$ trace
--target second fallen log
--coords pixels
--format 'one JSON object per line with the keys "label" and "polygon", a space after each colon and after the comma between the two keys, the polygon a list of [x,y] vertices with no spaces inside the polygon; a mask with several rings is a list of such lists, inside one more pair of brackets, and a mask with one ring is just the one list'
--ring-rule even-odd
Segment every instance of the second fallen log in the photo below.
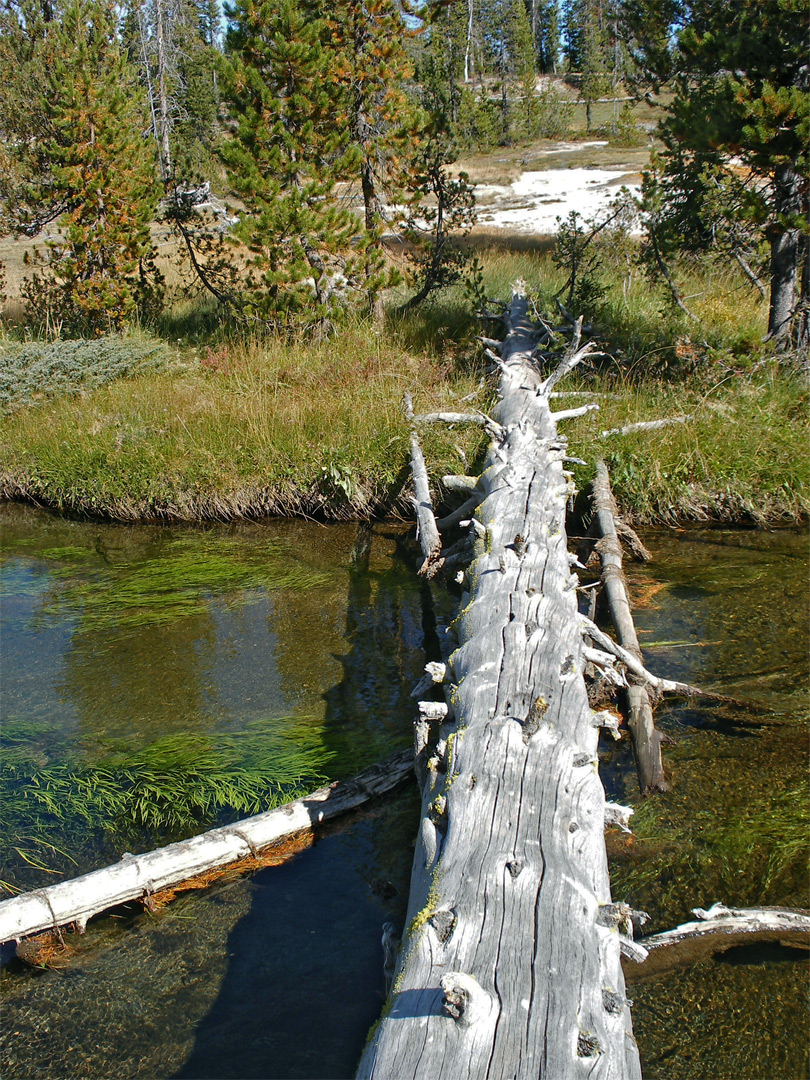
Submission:
{"label": "second fallen log", "polygon": [[[592,490],[595,513],[602,538],[596,546],[601,562],[604,591],[620,645],[641,663],[643,660],[633,620],[623,571],[621,546],[616,525],[617,514],[605,463],[599,460]],[[628,724],[631,734],[640,787],[644,794],[669,791],[669,785],[664,772],[661,751],[661,736],[655,727],[649,690],[641,679],[630,674],[627,688],[628,710]]]}

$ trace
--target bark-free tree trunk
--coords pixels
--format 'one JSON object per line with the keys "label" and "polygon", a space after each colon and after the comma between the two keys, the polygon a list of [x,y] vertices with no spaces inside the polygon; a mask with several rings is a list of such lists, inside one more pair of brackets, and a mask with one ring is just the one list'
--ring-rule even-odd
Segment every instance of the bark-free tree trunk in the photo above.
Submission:
{"label": "bark-free tree trunk", "polygon": [[166,27],[167,14],[163,0],[156,0],[155,13],[155,31],[157,54],[157,92],[159,112],[159,157],[161,178],[165,183],[169,178],[172,170],[170,135],[171,125],[167,84]]}
{"label": "bark-free tree trunk", "polygon": [[692,909],[698,920],[686,923],[673,929],[640,939],[639,944],[649,953],[642,964],[632,968],[632,977],[642,979],[669,969],[699,962],[714,954],[742,945],[772,942],[806,949],[810,943],[810,912],[799,910],[769,908],[753,909],[730,909],[721,904],[715,904],[708,910]]}
{"label": "bark-free tree trunk", "polygon": [[[623,570],[622,552],[616,525],[617,513],[604,460],[597,463],[597,473],[593,483],[592,495],[598,526],[602,537],[597,546],[601,562],[604,591],[620,645],[643,664],[643,659],[633,621]],[[649,691],[645,681],[630,673],[627,688],[628,718],[639,780],[642,793],[663,792],[670,790],[663,768],[661,753],[661,736],[655,727]]]}
{"label": "bark-free tree trunk", "polygon": [[501,350],[500,403],[493,417],[503,428],[492,444],[480,482],[482,498],[472,525],[477,535],[475,556],[466,574],[470,595],[454,625],[459,644],[448,660],[449,705],[433,755],[425,763],[423,815],[414,863],[408,921],[390,1001],[360,1064],[359,1077],[400,1080],[624,1078],[641,1077],[620,964],[619,922],[611,900],[604,841],[605,795],[596,769],[598,728],[589,706],[583,675],[582,638],[565,532],[565,511],[569,488],[563,468],[566,441],[558,435],[548,396],[555,382],[588,352],[573,345],[560,368],[544,381],[530,359],[537,337],[527,317],[528,302],[518,293],[508,313],[510,332]]}

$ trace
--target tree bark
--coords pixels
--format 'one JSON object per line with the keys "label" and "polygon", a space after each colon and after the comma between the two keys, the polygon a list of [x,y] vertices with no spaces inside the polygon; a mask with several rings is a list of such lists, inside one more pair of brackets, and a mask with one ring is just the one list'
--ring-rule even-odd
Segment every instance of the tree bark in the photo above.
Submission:
{"label": "tree bark", "polygon": [[[503,428],[492,444],[480,482],[483,500],[471,525],[476,535],[475,557],[466,574],[470,595],[454,625],[459,646],[448,659],[449,705],[433,755],[425,754],[422,821],[414,862],[407,927],[391,998],[360,1064],[359,1077],[383,1080],[414,1080],[620,1078],[641,1078],[620,963],[620,938],[612,906],[603,833],[607,811],[596,765],[598,727],[589,707],[583,675],[582,640],[564,525],[568,485],[562,469],[566,440],[558,435],[548,397],[558,373],[543,381],[530,359],[538,338],[527,316],[528,301],[517,291],[508,314],[510,332],[501,350],[500,403],[493,417]],[[570,370],[588,351],[575,342],[557,372]]]}
{"label": "tree bark", "polygon": [[[771,290],[768,329],[768,337],[778,342],[789,340],[791,324],[797,305],[797,288],[800,240],[800,229],[796,226],[777,223],[771,227],[770,245],[771,251]],[[774,178],[776,212],[780,218],[789,220],[801,212],[801,199],[802,179],[793,165],[783,165],[777,169]]]}

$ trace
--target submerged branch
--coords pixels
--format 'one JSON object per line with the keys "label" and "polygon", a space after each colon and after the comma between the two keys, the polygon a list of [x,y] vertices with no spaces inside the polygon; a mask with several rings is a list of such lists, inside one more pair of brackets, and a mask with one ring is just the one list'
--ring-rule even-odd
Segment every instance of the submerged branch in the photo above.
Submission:
{"label": "submerged branch", "polygon": [[272,810],[144,854],[123,856],[119,863],[67,881],[7,899],[0,904],[0,942],[19,940],[29,935],[74,924],[81,934],[92,916],[133,899],[147,903],[152,895],[212,870],[234,866],[242,860],[259,857],[266,849],[308,833],[323,823],[392,789],[408,776],[413,766],[413,752],[405,749],[348,780],[322,787],[308,796]]}

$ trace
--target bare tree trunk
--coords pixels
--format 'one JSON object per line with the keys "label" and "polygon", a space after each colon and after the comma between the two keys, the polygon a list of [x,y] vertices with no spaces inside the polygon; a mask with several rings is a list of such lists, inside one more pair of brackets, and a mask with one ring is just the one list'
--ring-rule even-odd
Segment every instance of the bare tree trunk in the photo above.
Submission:
{"label": "bare tree trunk", "polygon": [[474,0],[467,0],[468,12],[467,31],[465,51],[464,74],[464,78],[465,84],[470,82],[472,74],[473,24],[474,26]]}
{"label": "bare tree trunk", "polygon": [[563,471],[565,439],[558,434],[548,398],[555,382],[590,350],[578,348],[578,336],[557,371],[543,381],[530,358],[539,338],[527,316],[528,300],[517,290],[508,313],[510,332],[501,350],[500,403],[493,418],[500,425],[479,482],[483,499],[470,526],[476,535],[475,556],[465,575],[471,593],[454,625],[459,647],[447,658],[448,703],[420,702],[420,746],[431,718],[441,726],[434,754],[423,751],[423,815],[414,863],[408,921],[390,1002],[361,1061],[359,1077],[383,1080],[504,1080],[641,1078],[621,967],[617,905],[612,905],[603,834],[607,810],[596,766],[597,730],[583,679],[583,643],[564,525],[568,486]]}
{"label": "bare tree trunk", "polygon": [[[797,285],[799,265],[800,231],[798,227],[776,224],[771,227],[770,243],[771,251],[771,289],[768,331],[768,337],[781,343],[789,338],[791,323],[797,304]],[[774,182],[776,193],[776,209],[780,217],[798,215],[801,209],[801,177],[792,165],[783,165],[776,170]]]}
{"label": "bare tree trunk", "polygon": [[[383,220],[382,209],[382,202],[377,189],[372,160],[365,147],[372,145],[373,137],[372,125],[367,113],[361,89],[357,86],[355,94],[353,125],[355,142],[361,149],[360,179],[364,210],[364,221],[367,233],[372,237],[377,233]],[[370,313],[375,323],[381,323],[384,318],[384,307],[382,297],[378,291],[369,289],[368,297]],[[363,43],[357,43],[356,48],[360,50]]]}
{"label": "bare tree trunk", "polygon": [[714,904],[709,910],[692,909],[698,920],[680,925],[674,929],[639,939],[638,944],[649,953],[641,965],[633,968],[633,978],[643,979],[669,969],[698,962],[713,954],[742,945],[767,942],[773,942],[807,949],[810,942],[810,913],[800,910],[771,908],[749,909],[730,909],[721,904]]}
{"label": "bare tree trunk", "polygon": [[170,121],[167,82],[167,57],[165,0],[155,0],[155,25],[157,60],[157,93],[159,117],[158,127],[159,137],[158,141],[161,177],[165,183],[171,175]]}
{"label": "bare tree trunk", "polygon": [[73,879],[17,896],[0,902],[0,942],[22,939],[28,935],[73,924],[82,932],[91,917],[115,905],[138,899],[147,903],[152,895],[219,868],[239,865],[240,860],[259,857],[270,847],[312,831],[320,824],[365,803],[375,796],[390,790],[409,775],[414,761],[411,751],[400,751],[383,762],[365,770],[352,779],[321,788],[306,797],[281,807],[144,854],[126,855],[116,864]]}

